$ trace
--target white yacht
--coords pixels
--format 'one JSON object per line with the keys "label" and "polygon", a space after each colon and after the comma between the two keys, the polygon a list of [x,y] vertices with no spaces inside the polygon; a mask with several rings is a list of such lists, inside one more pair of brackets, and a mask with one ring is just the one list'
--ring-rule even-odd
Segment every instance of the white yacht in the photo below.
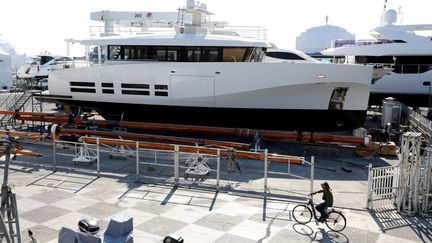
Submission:
{"label": "white yacht", "polygon": [[323,55],[334,57],[335,62],[363,64],[371,64],[377,66],[387,66],[393,68],[392,72],[372,84],[370,102],[372,104],[382,104],[382,99],[390,96],[395,98],[407,105],[414,106],[428,106],[429,87],[425,87],[428,81],[432,81],[432,38],[420,34],[419,31],[432,31],[432,24],[414,25],[395,25],[397,18],[397,12],[394,10],[386,10],[383,15],[383,25],[374,29],[369,33],[376,39],[370,40],[336,40],[330,48],[321,52]]}
{"label": "white yacht", "polygon": [[35,57],[29,57],[24,65],[20,66],[17,72],[17,77],[20,79],[41,79],[48,78],[50,71],[82,66],[87,66],[86,62],[74,60],[73,58],[67,56],[63,56],[51,55],[48,53],[44,53],[40,55]]}
{"label": "white yacht", "polygon": [[272,46],[267,42],[244,38],[234,35],[217,35],[208,33],[204,21],[207,15],[211,15],[203,4],[197,6],[193,1],[188,1],[187,7],[182,9],[180,15],[188,14],[192,15],[192,23],[180,23],[174,27],[175,33],[157,33],[132,36],[115,36],[84,40],[80,44],[92,46],[99,46],[101,51],[107,58],[103,64],[84,68],[57,70],[50,73],[48,91],[42,98],[47,101],[64,104],[71,107],[96,110],[107,119],[118,119],[139,121],[268,129],[324,131],[346,130],[356,128],[363,124],[366,114],[371,78],[373,70],[372,66],[327,64],[312,62],[277,62],[263,61],[266,49]]}

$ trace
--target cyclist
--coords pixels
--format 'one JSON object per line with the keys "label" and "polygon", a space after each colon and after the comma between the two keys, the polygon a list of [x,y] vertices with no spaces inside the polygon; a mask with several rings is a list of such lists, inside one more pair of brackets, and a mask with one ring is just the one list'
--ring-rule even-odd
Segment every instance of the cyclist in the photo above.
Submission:
{"label": "cyclist", "polygon": [[320,212],[321,215],[319,219],[319,222],[323,223],[328,216],[326,212],[326,209],[327,211],[328,207],[332,207],[333,203],[333,196],[331,192],[331,189],[328,183],[326,182],[325,182],[321,184],[322,190],[317,191],[310,194],[313,195],[319,193],[323,193],[323,197],[321,198],[325,201],[324,202],[316,206],[316,210]]}

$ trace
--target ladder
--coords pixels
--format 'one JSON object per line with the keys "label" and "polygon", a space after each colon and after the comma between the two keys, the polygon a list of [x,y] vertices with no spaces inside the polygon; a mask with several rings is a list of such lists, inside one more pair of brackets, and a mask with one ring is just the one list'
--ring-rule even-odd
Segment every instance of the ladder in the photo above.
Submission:
{"label": "ladder", "polygon": [[7,243],[21,243],[20,230],[18,216],[17,204],[16,197],[14,193],[12,193],[11,188],[7,185],[8,181],[9,168],[10,162],[10,152],[12,144],[8,137],[4,141],[0,141],[5,148],[5,160],[4,171],[3,184],[1,190],[0,227],[0,239],[6,238],[5,239]]}
{"label": "ladder", "polygon": [[[6,99],[0,106],[0,110],[11,111],[25,111],[28,107],[31,101],[31,108],[30,106],[32,112],[42,112],[42,107],[41,102],[34,98],[34,96],[42,92],[38,90],[32,90],[32,85],[23,85],[23,92],[14,92],[9,95]],[[8,127],[11,123],[14,117],[14,115],[7,114],[0,117],[0,126]]]}
{"label": "ladder", "polygon": [[7,187],[1,190],[3,191],[1,196],[2,200],[2,207],[0,217],[0,238],[3,239],[3,238],[9,243],[21,243],[20,231],[18,215],[17,204],[16,198],[15,194],[11,192],[10,187],[6,186]]}

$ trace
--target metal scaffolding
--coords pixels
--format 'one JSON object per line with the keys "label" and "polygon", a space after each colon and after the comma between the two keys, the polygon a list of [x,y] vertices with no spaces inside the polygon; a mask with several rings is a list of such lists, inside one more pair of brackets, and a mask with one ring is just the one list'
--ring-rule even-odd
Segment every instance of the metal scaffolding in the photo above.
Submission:
{"label": "metal scaffolding", "polygon": [[423,161],[421,171],[421,176],[420,174],[421,180],[420,191],[419,195],[421,204],[420,205],[420,212],[422,216],[431,216],[432,214],[432,148],[427,148],[426,151],[426,155]]}
{"label": "metal scaffolding", "polygon": [[400,181],[397,200],[397,208],[398,212],[404,212],[410,215],[414,215],[417,213],[418,209],[420,178],[420,168],[421,160],[420,156],[421,134],[417,133],[408,132],[408,133],[403,134],[402,143],[402,154],[401,152],[402,157],[400,163]]}

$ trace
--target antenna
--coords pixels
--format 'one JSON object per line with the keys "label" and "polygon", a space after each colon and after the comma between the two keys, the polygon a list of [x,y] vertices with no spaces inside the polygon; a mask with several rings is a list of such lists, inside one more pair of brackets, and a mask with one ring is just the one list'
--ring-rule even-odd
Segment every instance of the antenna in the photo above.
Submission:
{"label": "antenna", "polygon": [[384,0],[384,4],[383,11],[381,16],[380,25],[383,26],[384,26],[384,18],[387,6],[387,0]]}
{"label": "antenna", "polygon": [[398,9],[398,14],[400,19],[399,20],[399,24],[403,24],[403,20],[404,14],[402,10],[402,8],[400,5]]}

